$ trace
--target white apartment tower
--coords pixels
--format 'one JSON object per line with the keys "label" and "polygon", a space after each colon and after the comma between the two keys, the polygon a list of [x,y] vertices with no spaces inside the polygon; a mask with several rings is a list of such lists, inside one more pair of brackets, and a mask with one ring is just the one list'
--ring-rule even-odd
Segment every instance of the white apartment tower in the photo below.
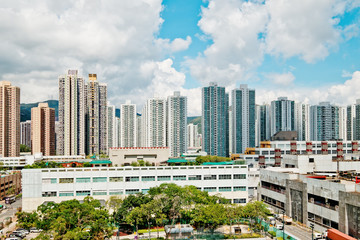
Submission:
{"label": "white apartment tower", "polygon": [[143,110],[142,118],[142,137],[143,147],[166,147],[166,100],[159,98],[155,97],[155,98],[148,99]]}
{"label": "white apartment tower", "polygon": [[115,116],[116,109],[114,105],[110,105],[109,101],[108,103],[108,127],[107,125],[108,131],[108,147],[118,147],[118,137],[117,135],[118,131],[117,127],[116,114]]}
{"label": "white apartment tower", "polygon": [[295,103],[295,131],[297,131],[297,140],[300,141],[309,141],[310,139],[310,105],[308,104],[299,103]]}
{"label": "white apartment tower", "polygon": [[188,148],[197,148],[201,147],[201,134],[198,133],[198,125],[193,125],[195,124],[191,123],[187,125],[187,140]]}
{"label": "white apartment tower", "polygon": [[187,97],[183,96],[180,96],[180,92],[176,91],[173,96],[169,96],[167,102],[167,116],[168,120],[167,125],[167,137],[168,145],[170,149],[170,154],[175,157],[180,155],[186,152],[187,148],[187,133],[186,135],[187,129]]}
{"label": "white apartment tower", "polygon": [[130,103],[132,102],[128,101],[124,104],[121,104],[120,114],[120,125],[121,131],[120,129],[121,135],[120,146],[123,147],[137,147],[137,126],[136,109],[136,105]]}
{"label": "white apartment tower", "polygon": [[87,108],[87,86],[83,78],[78,75],[78,70],[68,70],[67,74],[59,77],[59,129],[57,145],[57,155],[76,155],[85,154],[86,132],[85,134],[86,126],[85,116]]}
{"label": "white apartment tower", "polygon": [[24,122],[20,122],[20,144],[21,144],[25,145],[31,148],[31,120],[28,120]]}
{"label": "white apartment tower", "polygon": [[89,80],[87,93],[88,109],[88,146],[88,150],[87,154],[94,154],[107,153],[108,149],[108,138],[107,134],[108,130],[107,128],[108,124],[107,118],[108,114],[107,103],[107,85],[103,83],[98,83],[96,74],[89,74]]}

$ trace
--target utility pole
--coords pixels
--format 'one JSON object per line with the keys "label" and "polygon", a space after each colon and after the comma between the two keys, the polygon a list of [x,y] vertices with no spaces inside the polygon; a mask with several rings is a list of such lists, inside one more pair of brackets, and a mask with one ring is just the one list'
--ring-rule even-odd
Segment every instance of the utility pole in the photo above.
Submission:
{"label": "utility pole", "polygon": [[310,227],[312,230],[312,240],[314,240],[314,224],[312,223],[310,223]]}

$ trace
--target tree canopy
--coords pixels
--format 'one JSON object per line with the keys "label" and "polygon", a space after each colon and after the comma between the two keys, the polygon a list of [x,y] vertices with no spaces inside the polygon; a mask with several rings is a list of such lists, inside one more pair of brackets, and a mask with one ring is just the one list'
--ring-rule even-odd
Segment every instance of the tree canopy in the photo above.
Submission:
{"label": "tree canopy", "polygon": [[103,239],[107,236],[110,236],[112,232],[111,220],[107,209],[101,206],[100,202],[90,197],[85,197],[83,203],[81,203],[76,199],[62,202],[57,204],[57,203],[50,202],[45,205],[40,205],[36,211],[30,213],[22,212],[17,213],[19,225],[24,228],[36,227],[45,230],[39,235],[38,239],[45,239],[51,235],[56,239]]}
{"label": "tree canopy", "polygon": [[25,169],[38,168],[60,168],[63,166],[59,163],[50,161],[49,162],[41,161],[37,161],[39,162],[35,162],[31,165],[27,165],[24,167]]}

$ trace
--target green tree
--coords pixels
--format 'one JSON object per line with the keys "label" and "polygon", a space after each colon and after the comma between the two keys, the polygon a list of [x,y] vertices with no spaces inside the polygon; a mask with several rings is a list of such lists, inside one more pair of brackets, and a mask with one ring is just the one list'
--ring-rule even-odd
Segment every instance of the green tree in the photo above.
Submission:
{"label": "green tree", "polygon": [[224,205],[220,204],[210,204],[208,205],[196,205],[192,212],[192,223],[198,227],[203,226],[203,227],[208,229],[212,232],[220,225],[224,224],[226,221],[226,210]]}
{"label": "green tree", "polygon": [[37,225],[38,219],[38,215],[35,211],[33,212],[17,212],[16,215],[18,219],[19,226],[23,228],[28,229],[32,227],[36,227]]}
{"label": "green tree", "polygon": [[[58,204],[51,202],[45,205],[39,205],[37,212],[37,221],[33,220],[28,220],[24,219],[29,215],[25,213],[18,214],[20,217],[18,221],[20,225],[26,225],[29,221],[33,223],[35,222],[37,227],[45,230],[38,239],[46,239],[51,233],[55,240],[60,239],[83,239],[86,237],[93,239],[103,239],[107,236],[111,235],[112,229],[110,222],[110,217],[107,210],[102,207],[99,201],[89,197],[85,197],[83,203],[81,203],[76,199],[62,202]],[[31,214],[30,217],[34,217]]]}
{"label": "green tree", "polygon": [[26,145],[22,144],[20,144],[20,152],[31,152],[31,148]]}

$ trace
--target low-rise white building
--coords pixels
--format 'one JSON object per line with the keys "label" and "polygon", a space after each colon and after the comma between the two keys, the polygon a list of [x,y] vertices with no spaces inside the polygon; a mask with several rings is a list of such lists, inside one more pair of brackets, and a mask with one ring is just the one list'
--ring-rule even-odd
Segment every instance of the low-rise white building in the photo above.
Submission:
{"label": "low-rise white building", "polygon": [[88,195],[100,200],[104,204],[112,195],[124,196],[140,192],[145,193],[151,188],[159,185],[163,183],[174,183],[181,186],[190,185],[194,185],[199,189],[214,194],[219,194],[233,203],[244,203],[248,202],[248,169],[246,165],[236,165],[214,166],[181,166],[141,167],[119,167],[97,168],[68,168],[46,169],[22,169],[22,185],[23,189],[22,202],[22,207],[23,211],[31,211],[37,209],[38,206],[48,201],[59,202],[72,199],[83,200],[84,197]]}
{"label": "low-rise white building", "polygon": [[129,165],[133,162],[141,161],[148,162],[154,165],[159,165],[166,162],[168,160],[170,155],[170,151],[169,147],[119,147],[115,148],[110,148],[109,153],[110,161],[112,162],[113,166],[117,167]]}

